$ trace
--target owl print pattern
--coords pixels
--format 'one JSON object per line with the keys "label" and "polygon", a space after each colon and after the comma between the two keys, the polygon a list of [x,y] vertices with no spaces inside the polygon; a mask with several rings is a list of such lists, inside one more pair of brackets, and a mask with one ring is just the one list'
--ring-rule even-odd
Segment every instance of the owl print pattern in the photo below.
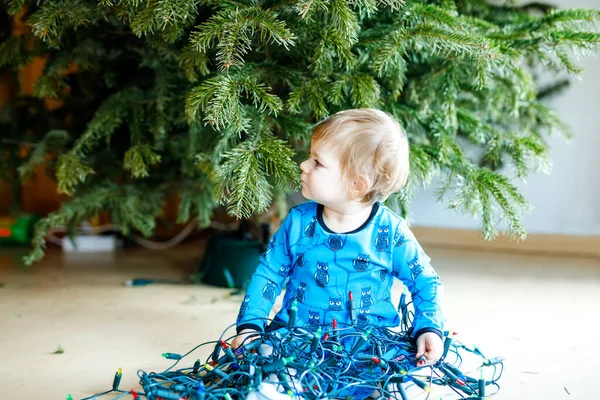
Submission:
{"label": "owl print pattern", "polygon": [[359,253],[356,259],[352,262],[354,269],[358,272],[363,272],[367,270],[369,265],[369,256],[370,255],[366,254]]}
{"label": "owl print pattern", "polygon": [[342,303],[342,299],[339,297],[330,297],[329,300],[329,306],[328,310],[333,311],[341,311],[342,309],[341,305]]}
{"label": "owl print pattern", "polygon": [[269,280],[267,284],[264,287],[262,293],[263,293],[263,297],[270,302],[273,302],[275,299],[275,291],[276,285],[274,281]]}
{"label": "owl print pattern", "polygon": [[359,327],[363,327],[369,323],[369,317],[370,309],[368,308],[362,308],[359,310],[359,314],[357,317],[357,324]]}
{"label": "owl print pattern", "polygon": [[371,288],[372,287],[368,286],[367,287],[363,287],[361,290],[361,308],[366,308],[370,307],[373,303],[373,299],[371,293]]}
{"label": "owl print pattern", "polygon": [[375,240],[375,246],[377,251],[386,251],[388,248],[390,244],[389,230],[389,226],[385,225],[383,225],[378,228],[377,236]]}
{"label": "owl print pattern", "polygon": [[304,265],[304,253],[299,253],[297,256],[296,262],[295,265],[299,267],[303,267]]}
{"label": "owl print pattern", "polygon": [[299,286],[295,294],[295,299],[300,303],[304,303],[306,290],[307,289],[306,282],[300,282]]}
{"label": "owl print pattern", "polygon": [[340,235],[332,235],[328,237],[328,242],[329,248],[333,251],[337,251],[341,249],[342,249],[343,245],[342,239]]}
{"label": "owl print pattern", "polygon": [[308,314],[309,322],[309,328],[312,330],[317,330],[320,325],[320,316],[319,312],[317,312],[309,311],[309,316]]}
{"label": "owl print pattern", "polygon": [[289,274],[289,273],[291,266],[289,265],[282,264],[280,267],[278,272],[276,273],[279,275],[283,277],[287,277]]}
{"label": "owl print pattern", "polygon": [[314,236],[316,225],[317,220],[316,217],[313,217],[309,223],[306,226],[304,230],[305,235],[307,238],[311,238]]}
{"label": "owl print pattern", "polygon": [[316,271],[314,276],[316,283],[319,287],[324,288],[326,287],[329,281],[328,263],[320,262],[321,261],[317,262],[317,271]]}
{"label": "owl print pattern", "polygon": [[250,299],[249,295],[246,295],[243,301],[238,314],[237,321],[238,321],[245,315],[248,310],[248,304],[250,300]]}

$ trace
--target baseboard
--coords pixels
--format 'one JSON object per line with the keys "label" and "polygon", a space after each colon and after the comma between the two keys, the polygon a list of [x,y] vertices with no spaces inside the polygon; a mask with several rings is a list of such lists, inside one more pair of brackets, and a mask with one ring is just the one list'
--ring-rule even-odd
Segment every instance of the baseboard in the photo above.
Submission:
{"label": "baseboard", "polygon": [[421,227],[416,226],[411,228],[418,240],[424,247],[431,246],[450,248],[516,253],[592,258],[600,258],[600,236],[561,235],[549,234],[528,234],[527,239],[519,242],[512,240],[507,236],[501,235],[491,241],[483,240],[480,232],[473,230],[449,229],[443,228]]}

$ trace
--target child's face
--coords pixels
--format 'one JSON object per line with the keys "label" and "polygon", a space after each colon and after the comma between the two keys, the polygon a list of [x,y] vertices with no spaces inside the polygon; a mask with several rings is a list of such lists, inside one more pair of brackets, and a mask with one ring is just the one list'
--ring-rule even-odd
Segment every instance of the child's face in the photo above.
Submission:
{"label": "child's face", "polygon": [[299,165],[302,171],[301,179],[302,181],[302,194],[305,198],[327,206],[339,205],[349,200],[348,191],[344,184],[338,154],[331,147],[321,146],[312,144],[310,157]]}

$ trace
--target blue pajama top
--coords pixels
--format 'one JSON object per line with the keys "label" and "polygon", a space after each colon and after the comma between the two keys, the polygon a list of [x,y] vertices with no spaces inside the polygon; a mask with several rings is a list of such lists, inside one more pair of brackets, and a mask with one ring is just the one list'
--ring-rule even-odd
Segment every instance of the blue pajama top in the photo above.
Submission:
{"label": "blue pajama top", "polygon": [[363,326],[368,324],[391,327],[400,325],[400,317],[396,307],[391,300],[391,290],[394,278],[400,279],[411,293],[415,312],[413,323],[413,338],[425,332],[435,332],[442,337],[443,317],[440,306],[441,298],[440,281],[427,256],[409,229],[405,220],[380,203],[374,204],[371,214],[363,225],[352,232],[336,233],[328,229],[323,220],[323,206],[311,201],[292,207],[280,228],[271,238],[249,285],[237,318],[237,331],[247,328],[263,331],[265,322],[277,298],[286,284],[286,289],[282,308],[274,319],[288,325],[288,310],[295,298],[298,306],[295,326],[305,326],[311,329],[317,329],[319,325],[331,324],[334,317],[341,325],[353,323],[348,305],[349,291],[353,293],[356,325]]}

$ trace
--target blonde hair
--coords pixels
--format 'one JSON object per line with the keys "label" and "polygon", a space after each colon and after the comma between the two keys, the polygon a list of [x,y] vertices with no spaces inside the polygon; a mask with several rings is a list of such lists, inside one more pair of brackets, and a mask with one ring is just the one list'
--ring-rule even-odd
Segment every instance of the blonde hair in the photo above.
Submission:
{"label": "blonde hair", "polygon": [[314,144],[335,146],[340,155],[340,167],[344,178],[356,179],[361,176],[366,179],[366,189],[362,201],[369,203],[386,200],[389,195],[401,189],[406,183],[409,172],[409,145],[405,134],[397,121],[390,115],[382,111],[374,109],[352,109],[339,112],[321,122],[313,129],[312,138]]}

